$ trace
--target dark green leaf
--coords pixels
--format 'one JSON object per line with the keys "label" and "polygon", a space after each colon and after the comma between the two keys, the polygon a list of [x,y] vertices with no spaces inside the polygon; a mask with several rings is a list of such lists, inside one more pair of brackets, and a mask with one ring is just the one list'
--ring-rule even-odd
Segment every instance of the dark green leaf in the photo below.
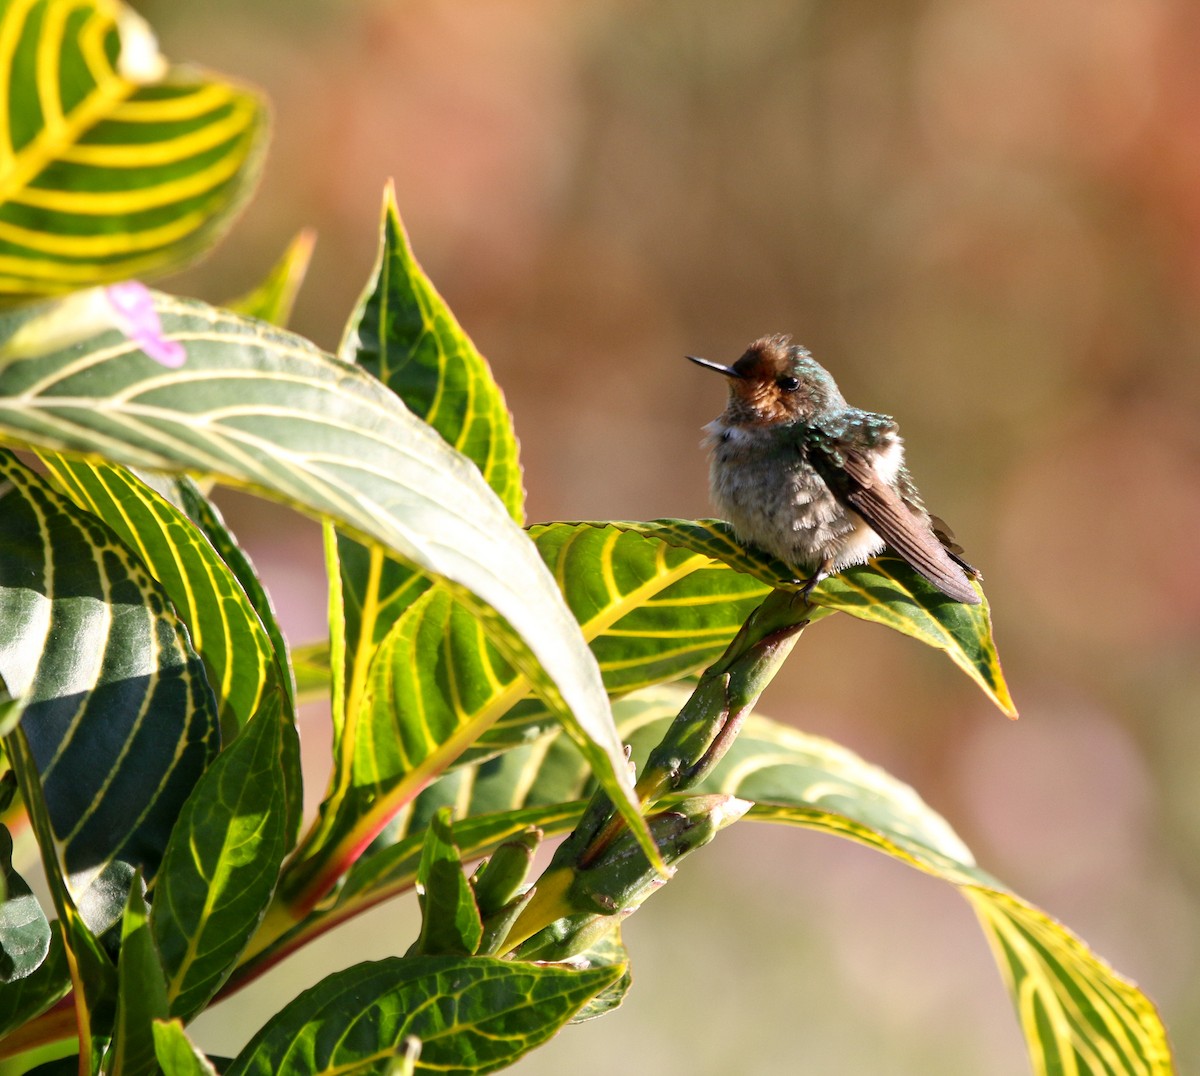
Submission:
{"label": "dark green leaf", "polygon": [[360,964],[331,976],[302,994],[262,1028],[227,1071],[226,1076],[318,1076],[346,1071],[384,1072],[390,1058],[402,1056],[404,1039],[412,1035],[421,1041],[421,1053],[413,1071],[455,1076],[489,1073],[507,1066],[551,1036],[589,1000],[621,977],[622,966],[575,971],[561,966],[528,964],[484,958],[421,957],[409,959],[394,958]]}
{"label": "dark green leaf", "polygon": [[10,643],[0,655],[1,674],[26,705],[22,723],[36,762],[73,898],[94,933],[104,933],[120,916],[134,867],[153,875],[183,801],[217,747],[218,732],[214,700],[202,666],[163,590],[106,525],[74,506],[7,453],[1,453],[0,475],[8,484],[0,494],[0,616]]}
{"label": "dark green leaf", "polygon": [[146,25],[127,6],[94,0],[34,0],[28,3],[6,3],[0,11],[0,35],[7,43],[5,58],[8,116],[0,149],[7,166],[0,210],[1,292],[12,298],[56,292],[173,269],[207,248],[221,234],[253,185],[266,132],[265,108],[254,95],[222,82],[201,78],[194,71],[168,70]]}
{"label": "dark green leaf", "polygon": [[143,883],[139,875],[131,888],[121,927],[121,944],[118,961],[117,1017],[112,1046],[105,1060],[107,1070],[126,1076],[150,1076],[157,1071],[155,1061],[155,1044],[151,1022],[167,1016],[167,997],[163,971],[148,923],[149,910],[145,900]]}
{"label": "dark green leaf", "polygon": [[417,881],[422,920],[419,938],[409,952],[409,956],[471,956],[478,950],[482,933],[482,926],[473,891],[463,870],[461,855],[453,839],[450,810],[446,808],[436,814],[426,832]]}
{"label": "dark green leaf", "polygon": [[200,1012],[228,976],[262,918],[271,897],[286,850],[285,778],[278,759],[298,750],[295,726],[282,714],[279,695],[273,693],[240,736],[210,766],[183,807],[167,848],[156,889],[150,924],[166,973],[170,1015],[188,1019]]}

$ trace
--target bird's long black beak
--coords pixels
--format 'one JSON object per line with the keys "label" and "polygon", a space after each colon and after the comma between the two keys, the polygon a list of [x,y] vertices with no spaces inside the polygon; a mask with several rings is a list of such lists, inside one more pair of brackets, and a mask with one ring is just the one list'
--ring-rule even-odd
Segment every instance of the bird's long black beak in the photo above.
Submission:
{"label": "bird's long black beak", "polygon": [[684,356],[691,361],[697,364],[721,373],[729,377],[740,378],[744,377],[737,369],[732,366],[723,365],[707,359],[691,355]]}

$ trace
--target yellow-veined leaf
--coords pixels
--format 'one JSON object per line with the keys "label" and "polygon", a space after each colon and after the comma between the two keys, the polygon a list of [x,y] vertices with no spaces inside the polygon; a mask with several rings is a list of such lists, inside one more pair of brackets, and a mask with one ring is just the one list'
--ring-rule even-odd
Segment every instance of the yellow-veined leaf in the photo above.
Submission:
{"label": "yellow-veined leaf", "polygon": [[254,184],[266,130],[265,108],[254,94],[195,72],[169,69],[144,21],[118,0],[8,0],[0,11],[0,55],[6,87],[0,118],[0,298],[20,299],[157,273],[180,266],[215,242]]}

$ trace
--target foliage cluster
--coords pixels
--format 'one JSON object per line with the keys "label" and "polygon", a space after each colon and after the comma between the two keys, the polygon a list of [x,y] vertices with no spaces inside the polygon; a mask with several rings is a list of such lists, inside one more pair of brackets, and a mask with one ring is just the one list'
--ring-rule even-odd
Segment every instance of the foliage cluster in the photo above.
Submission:
{"label": "foliage cluster", "polygon": [[[511,420],[489,368],[413,258],[390,191],[384,200],[378,261],[335,357],[283,328],[312,245],[302,235],[256,292],[218,307],[119,283],[171,270],[212,246],[252,187],[265,139],[264,105],[252,91],[162,61],[144,24],[115,0],[6,0],[0,6],[5,124],[0,141],[0,571],[0,723],[4,752],[0,849],[0,1054],[13,1066],[90,1073],[494,1072],[574,1021],[599,1016],[621,1003],[630,981],[619,923],[720,830],[743,818],[820,830],[866,844],[954,884],[976,911],[1010,989],[1038,1072],[1167,1073],[1172,1062],[1154,1007],[1066,930],[979,869],[949,826],[904,785],[840,747],[749,712],[807,625],[839,612],[894,629],[945,652],[1004,712],[1014,712],[994,649],[988,607],[955,604],[888,555],[825,581],[804,601],[786,567],[739,546],[718,520],[524,524],[522,474]],[[416,889],[423,925],[407,953],[336,971],[272,1016],[235,1059],[210,1059],[188,1038],[188,1022],[321,933],[406,890]],[[289,651],[262,583],[207,495],[211,482],[247,489],[323,521],[330,592],[328,642]],[[332,776],[316,819],[303,820],[296,701],[326,690],[333,701]],[[526,877],[540,841],[567,834],[538,878]],[[48,903],[25,880],[35,850],[45,873]]]}

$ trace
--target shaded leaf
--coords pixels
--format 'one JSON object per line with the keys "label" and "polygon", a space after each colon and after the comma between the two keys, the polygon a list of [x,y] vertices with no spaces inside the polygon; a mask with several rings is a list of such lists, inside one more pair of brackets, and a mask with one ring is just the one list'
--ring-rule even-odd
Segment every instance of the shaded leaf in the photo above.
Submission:
{"label": "shaded leaf", "polygon": [[143,883],[139,875],[132,884],[121,927],[121,943],[118,961],[117,1016],[112,1045],[105,1059],[106,1067],[122,1076],[150,1076],[157,1071],[152,1021],[167,1016],[167,997],[163,971],[148,923],[149,910],[145,899]]}
{"label": "shaded leaf", "polygon": [[473,891],[463,870],[460,851],[454,842],[450,821],[451,815],[447,807],[436,814],[426,832],[417,878],[418,894],[422,917],[419,939],[409,951],[409,956],[426,955],[470,956],[478,950],[482,934],[482,924]]}
{"label": "shaded leaf", "polygon": [[[449,579],[507,659],[524,672],[576,737],[630,824],[648,841],[632,798],[599,674],[553,581],[534,549],[474,468],[368,375],[324,355],[305,340],[200,304],[155,297],[165,336],[186,346],[186,368],[168,373],[111,330],[98,332],[87,344],[0,362],[0,435],[38,447],[77,453],[102,452],[121,463],[164,471],[199,470],[336,520],[361,538],[383,543],[424,571]],[[300,884],[310,900],[327,881],[325,860],[306,864]],[[0,320],[0,333],[7,338],[34,314],[23,312]]]}
{"label": "shaded leaf", "polygon": [[38,900],[24,879],[14,868],[12,862],[12,837],[7,827],[0,825],[0,876],[4,889],[0,896],[0,991],[12,983],[32,974],[45,962],[49,951],[51,936],[50,925]]}
{"label": "shaded leaf", "polygon": [[222,305],[238,314],[263,320],[280,327],[286,327],[298,293],[307,272],[317,234],[311,229],[303,229],[291,242],[283,255],[260,285],[248,293]]}
{"label": "shaded leaf", "polygon": [[5,1038],[47,1009],[66,995],[72,987],[60,923],[51,923],[51,939],[46,956],[31,973],[19,979],[4,983],[0,990],[0,1038]]}
{"label": "shaded leaf", "polygon": [[226,979],[262,919],[273,892],[286,850],[285,778],[278,758],[299,751],[295,726],[281,711],[279,694],[270,695],[243,733],[213,761],[184,805],[165,853],[149,923],[165,970],[170,1015],[189,1019],[201,1011]]}
{"label": "shaded leaf", "polygon": [[560,966],[527,964],[486,958],[420,957],[409,959],[393,958],[360,964],[330,976],[294,1000],[259,1031],[226,1072],[226,1076],[305,1076],[357,1070],[382,1071],[388,1057],[403,1057],[405,1039],[411,1035],[421,1041],[421,1054],[412,1071],[452,1076],[487,1073],[505,1067],[553,1035],[583,1004],[621,977],[622,966],[575,971]]}
{"label": "shaded leaf", "polygon": [[188,70],[168,70],[144,21],[122,4],[100,0],[36,0],[3,5],[0,32],[11,51],[7,57],[7,117],[0,149],[0,293],[14,298],[45,294],[177,268],[216,241],[253,185],[266,132],[265,108],[253,94]]}
{"label": "shaded leaf", "polygon": [[152,876],[182,803],[218,745],[215,704],[201,664],[161,588],[107,526],[60,495],[6,452],[0,459],[0,547],[0,619],[9,634],[9,644],[0,654],[0,673],[26,706],[22,722],[37,768],[74,901],[94,933],[101,934],[119,918],[134,867]]}
{"label": "shaded leaf", "polygon": [[[64,942],[60,950],[69,975],[75,1001],[75,1031],[80,1044],[80,1071],[93,1071],[109,1039],[115,1015],[117,973],[112,961],[76,905],[60,863],[50,816],[42,791],[34,758],[23,729],[19,727],[5,739],[5,751],[18,778],[22,797],[37,841],[46,880],[57,914],[55,939]],[[87,893],[93,908],[92,920],[114,921],[119,916],[125,893],[121,886],[122,878],[113,871],[103,894]],[[48,977],[39,985],[44,989],[54,988],[58,983]],[[50,953],[55,954],[56,948],[52,941]],[[111,906],[118,906],[115,916]]]}
{"label": "shaded leaf", "polygon": [[583,1006],[571,1020],[572,1024],[581,1023],[605,1015],[620,1006],[632,985],[629,954],[621,935],[621,930],[619,926],[600,938],[584,952],[573,958],[573,966],[589,968],[619,966],[624,968],[623,974],[614,983]]}

